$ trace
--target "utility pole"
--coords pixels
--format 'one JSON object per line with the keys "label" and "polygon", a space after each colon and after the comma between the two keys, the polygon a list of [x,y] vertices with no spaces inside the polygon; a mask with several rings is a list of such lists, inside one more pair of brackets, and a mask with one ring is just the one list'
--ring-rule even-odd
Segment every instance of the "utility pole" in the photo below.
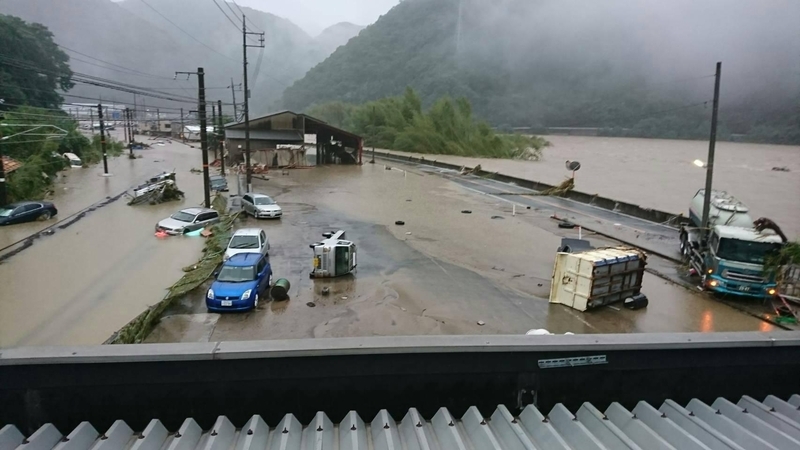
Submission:
{"label": "utility pole", "polygon": [[[0,206],[5,206],[7,203],[7,197],[6,180],[5,176],[3,156],[2,153],[3,147],[4,146],[0,145]],[[4,119],[5,117],[4,115],[0,115],[0,119]],[[0,140],[2,140],[2,131],[0,131]]]}
{"label": "utility pole", "polygon": [[125,112],[125,120],[126,126],[128,133],[128,143],[130,158],[132,159],[134,158],[133,147],[133,143],[134,141],[133,136],[132,117],[132,113],[130,109],[126,107]]}
{"label": "utility pole", "polygon": [[721,62],[717,62],[716,67],[713,106],[712,111],[711,128],[708,155],[706,166],[706,173],[705,192],[703,206],[702,229],[707,230],[709,223],[710,201],[712,189],[713,168],[714,164],[718,114],[720,89],[721,67]]}
{"label": "utility pole", "polygon": [[134,107],[133,109],[136,120],[138,120],[138,112],[136,98],[136,94],[133,94],[133,103]]}
{"label": "utility pole", "polygon": [[94,127],[93,129],[94,121],[94,113],[92,109],[90,109],[90,115],[91,123],[91,127],[90,127],[92,135],[94,135]]}
{"label": "utility pole", "polygon": [[[247,47],[253,47],[264,48],[264,33],[247,32],[246,18],[243,13],[242,18],[243,42],[243,63],[244,95],[244,100],[243,104],[244,108],[245,136],[245,154],[246,176],[247,191],[252,192],[252,178],[250,136],[249,111],[249,106],[250,94],[248,85],[247,62]],[[248,35],[257,35],[260,39],[258,45],[248,45],[247,40]]]}
{"label": "utility pole", "polygon": [[103,158],[104,170],[104,175],[108,176],[108,169],[106,147],[106,143],[105,128],[103,118],[103,113],[102,104],[98,104],[98,114],[100,129],[101,145],[101,149]]}
{"label": "utility pole", "polygon": [[129,134],[128,123],[127,114],[128,108],[125,108],[125,110],[123,110],[123,129],[124,137],[125,141],[129,141],[129,139],[128,132]]}
{"label": "utility pole", "polygon": [[180,110],[180,119],[181,125],[180,134],[179,134],[181,138],[184,143],[186,142],[185,136],[184,115],[184,111],[182,107]]}
{"label": "utility pole", "polygon": [[160,122],[160,109],[157,109],[157,132],[160,136],[161,131]]}
{"label": "utility pole", "polygon": [[[216,113],[216,109],[214,108],[213,101],[212,102],[211,106],[212,114],[212,124],[214,128],[214,135],[216,140],[218,140],[219,132],[217,126],[218,128]],[[214,156],[215,162],[218,158],[218,154],[217,151],[218,147],[215,142],[213,152],[214,150]]]}
{"label": "utility pole", "polygon": [[235,88],[233,80],[233,78],[231,78],[231,85],[230,85],[232,97],[234,112],[234,120],[238,120],[238,113],[236,107]]}
{"label": "utility pole", "polygon": [[219,130],[218,137],[219,157],[221,164],[221,174],[224,178],[225,174],[225,156],[223,140],[224,140],[224,128],[222,110],[222,103],[219,99],[217,104],[218,112]]}
{"label": "utility pole", "polygon": [[211,208],[211,203],[210,198],[208,148],[206,110],[204,70],[201,66],[196,72],[176,72],[176,76],[182,74],[190,75],[195,74],[198,78],[198,97],[199,103],[198,108],[198,112],[200,123],[200,135],[203,171],[204,185],[204,200],[206,208]]}

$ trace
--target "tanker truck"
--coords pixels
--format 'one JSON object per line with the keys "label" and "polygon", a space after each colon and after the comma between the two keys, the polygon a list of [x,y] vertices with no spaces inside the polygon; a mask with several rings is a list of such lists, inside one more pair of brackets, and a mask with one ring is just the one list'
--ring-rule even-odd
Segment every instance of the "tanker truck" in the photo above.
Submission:
{"label": "tanker truck", "polygon": [[690,203],[689,222],[680,227],[680,248],[683,261],[691,266],[691,275],[700,276],[702,288],[717,293],[759,298],[772,297],[778,294],[775,279],[764,272],[765,258],[773,252],[778,252],[787,239],[773,221],[764,218],[753,221],[747,206],[724,191],[711,190],[709,210],[709,229],[702,229],[702,216],[705,190],[700,188]]}

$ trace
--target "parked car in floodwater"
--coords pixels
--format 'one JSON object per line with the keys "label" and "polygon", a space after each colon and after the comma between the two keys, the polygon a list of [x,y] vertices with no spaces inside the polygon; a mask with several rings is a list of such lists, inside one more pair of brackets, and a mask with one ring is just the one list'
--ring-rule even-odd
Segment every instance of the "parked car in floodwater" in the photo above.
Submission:
{"label": "parked car in floodwater", "polygon": [[228,184],[226,178],[220,175],[209,176],[209,187],[211,191],[215,191],[228,192],[229,190]]}
{"label": "parked car in floodwater", "polygon": [[276,218],[280,219],[282,216],[282,209],[272,198],[264,194],[252,193],[247,193],[242,196],[242,207],[245,213],[251,215],[255,218]]}
{"label": "parked car in floodwater", "polygon": [[0,208],[0,225],[7,225],[33,221],[36,220],[47,220],[57,215],[57,210],[53,203],[42,201],[24,201],[10,204]]}
{"label": "parked car in floodwater", "polygon": [[222,267],[218,273],[215,280],[207,292],[206,303],[208,311],[213,312],[244,311],[255,309],[258,305],[261,294],[267,291],[270,285],[272,273],[271,267],[266,256],[258,253],[245,253],[235,255],[223,263]]}
{"label": "parked car in floodwater", "polygon": [[168,217],[158,222],[155,228],[156,232],[162,231],[172,235],[185,234],[183,233],[194,231],[219,222],[219,214],[216,210],[206,208],[194,207],[181,210]]}
{"label": "parked car in floodwater", "polygon": [[223,259],[225,261],[237,254],[246,253],[258,253],[267,256],[270,248],[269,239],[264,230],[257,228],[244,228],[236,231],[231,238],[226,249]]}

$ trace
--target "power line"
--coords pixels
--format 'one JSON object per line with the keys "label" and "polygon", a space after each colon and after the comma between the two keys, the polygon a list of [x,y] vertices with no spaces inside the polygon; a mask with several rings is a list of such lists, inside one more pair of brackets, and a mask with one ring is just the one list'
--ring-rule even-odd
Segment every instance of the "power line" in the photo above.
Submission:
{"label": "power line", "polygon": [[184,30],[149,4],[144,0],[139,0],[165,20],[171,24],[177,29],[188,36],[195,41],[208,49],[213,52],[227,59],[239,63],[235,60],[214,49],[201,41],[189,33]]}
{"label": "power line", "polygon": [[[220,6],[217,2],[217,0],[212,0],[219,10],[234,27],[238,31],[239,31],[239,27],[228,15]],[[233,11],[231,8],[231,12],[233,13]],[[236,16],[234,12],[234,17]],[[227,7],[230,9],[230,6]],[[227,6],[227,2],[225,2],[226,4]]]}
{"label": "power line", "polygon": [[[247,22],[248,22],[257,30],[261,32],[265,31],[263,30],[255,24],[253,22],[250,18],[246,18]],[[235,1],[236,0],[232,0],[232,2],[236,7],[240,14],[244,16],[244,12],[243,11]],[[227,4],[227,0],[222,0],[226,1]]]}
{"label": "power line", "polygon": [[102,63],[111,66],[126,70],[135,74],[142,76],[154,78],[161,79],[171,80],[173,78],[162,76],[160,76],[141,71],[105,61],[101,59],[92,56],[69,48],[62,45],[56,44],[58,46],[66,50],[91,59]]}

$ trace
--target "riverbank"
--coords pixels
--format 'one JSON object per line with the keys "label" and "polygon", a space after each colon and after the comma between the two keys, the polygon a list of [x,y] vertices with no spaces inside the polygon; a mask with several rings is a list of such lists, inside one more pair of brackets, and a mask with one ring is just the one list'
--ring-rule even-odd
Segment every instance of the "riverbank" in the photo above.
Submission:
{"label": "riverbank", "polygon": [[[480,164],[484,170],[556,185],[572,174],[564,167],[567,160],[581,162],[581,168],[576,174],[576,190],[678,214],[687,214],[689,201],[705,183],[705,171],[691,164],[696,159],[706,160],[708,142],[701,141],[565,136],[544,136],[552,145],[543,149],[543,160],[534,162],[527,161],[420,154],[391,151],[391,153],[427,158],[452,164],[473,167]],[[770,217],[778,223],[790,238],[800,237],[800,178],[800,146],[789,146],[719,142],[717,146],[713,188],[726,190],[748,205],[754,218],[763,216]],[[771,171],[772,167],[788,167],[789,172]],[[365,150],[364,160],[369,161],[369,151]]]}

